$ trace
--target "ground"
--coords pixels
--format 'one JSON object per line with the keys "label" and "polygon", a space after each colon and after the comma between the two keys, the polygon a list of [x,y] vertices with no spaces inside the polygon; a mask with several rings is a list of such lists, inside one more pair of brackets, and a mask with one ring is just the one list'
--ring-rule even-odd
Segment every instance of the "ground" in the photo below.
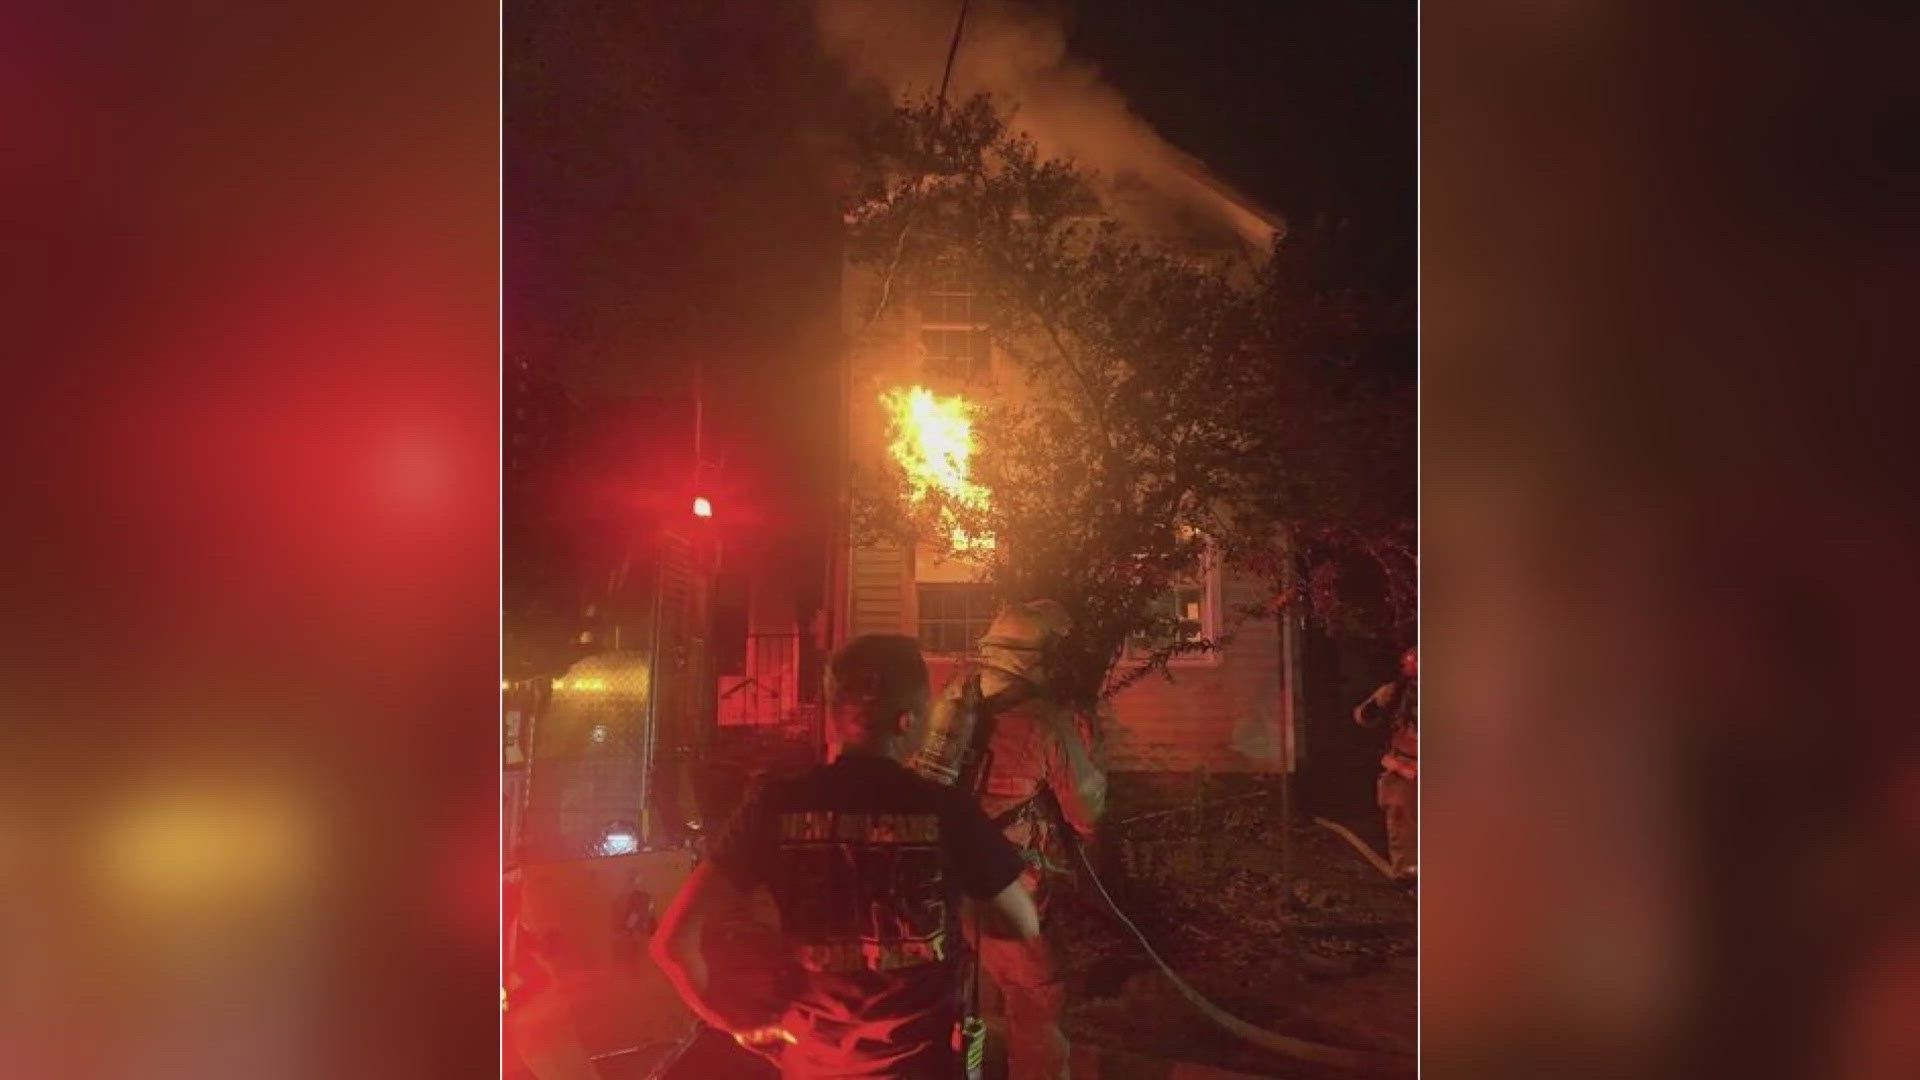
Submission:
{"label": "ground", "polygon": [[[1410,890],[1389,881],[1344,840],[1300,813],[1283,856],[1281,813],[1273,793],[1256,789],[1180,800],[1175,806],[1115,813],[1095,859],[1114,898],[1161,955],[1195,989],[1229,1013],[1268,1030],[1332,1045],[1404,1055],[1411,1059],[1416,1039],[1415,900]],[[1063,895],[1049,916],[1069,985],[1068,1034],[1075,1042],[1262,1076],[1313,1078],[1356,1075],[1277,1056],[1224,1032],[1179,994],[1142,947],[1088,887]],[[1364,836],[1379,833],[1376,822],[1347,819]],[[1410,1069],[1376,1069],[1378,1076],[1411,1075]]]}
{"label": "ground", "polygon": [[[1329,1045],[1401,1056],[1405,1062],[1354,1073],[1306,1063],[1246,1043],[1216,1026],[1180,994],[1086,882],[1056,896],[1047,917],[1070,990],[1066,1030],[1077,1047],[1076,1078],[1124,1079],[1203,1075],[1193,1065],[1249,1076],[1317,1080],[1411,1077],[1416,1035],[1415,898],[1409,889],[1389,881],[1346,841],[1297,812],[1283,853],[1280,803],[1275,792],[1244,779],[1236,783],[1192,777],[1156,790],[1116,777],[1114,805],[1093,858],[1115,900],[1164,959],[1197,991],[1234,1016],[1268,1030]],[[704,1080],[771,1075],[724,1040],[709,1036],[671,1074]],[[1376,815],[1356,801],[1339,818],[1379,851],[1384,841]],[[606,1076],[646,1075],[636,1064],[630,1073],[610,1061]],[[1004,1062],[994,1061],[989,1076],[1004,1076]]]}

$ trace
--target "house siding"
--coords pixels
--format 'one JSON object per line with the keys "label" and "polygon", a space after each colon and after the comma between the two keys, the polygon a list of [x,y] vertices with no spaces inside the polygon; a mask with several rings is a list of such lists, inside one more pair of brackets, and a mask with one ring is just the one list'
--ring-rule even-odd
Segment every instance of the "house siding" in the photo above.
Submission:
{"label": "house siding", "polygon": [[910,632],[907,623],[907,584],[909,567],[905,548],[897,545],[854,546],[851,553],[851,591],[848,623],[851,635]]}
{"label": "house siding", "polygon": [[1108,767],[1116,771],[1183,772],[1204,769],[1215,772],[1267,772],[1279,770],[1285,761],[1278,628],[1272,618],[1248,618],[1235,624],[1237,609],[1264,599],[1255,582],[1229,573],[1221,583],[1221,634],[1232,633],[1231,639],[1213,661],[1177,661],[1170,665],[1171,680],[1149,673],[1112,699],[1113,720],[1105,746]]}

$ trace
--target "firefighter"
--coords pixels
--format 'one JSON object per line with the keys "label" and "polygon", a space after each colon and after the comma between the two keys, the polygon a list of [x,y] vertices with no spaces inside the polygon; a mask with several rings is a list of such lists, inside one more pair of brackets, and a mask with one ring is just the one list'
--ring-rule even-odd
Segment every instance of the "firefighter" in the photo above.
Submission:
{"label": "firefighter", "polygon": [[[1056,835],[1058,828],[1070,829],[1080,839],[1089,838],[1104,809],[1107,778],[1095,762],[1090,738],[1073,713],[1053,700],[1048,667],[1056,645],[1071,631],[1071,619],[1059,603],[1041,600],[1003,609],[980,642],[980,690],[983,708],[993,716],[980,780],[983,809],[1022,852],[1028,866],[1022,879],[1043,915],[1049,884],[1070,871],[1064,844],[1073,838]],[[1064,1007],[1064,985],[1043,936],[1036,948],[997,931],[990,922],[981,936],[979,956],[986,975],[1003,994],[1008,1027],[1010,1080],[1067,1077],[1069,1047],[1059,1023]]]}
{"label": "firefighter", "polygon": [[[962,985],[966,955],[959,919],[963,896],[984,904],[1026,941],[1039,941],[1038,915],[1021,884],[1022,858],[966,794],[916,775],[903,764],[912,726],[923,720],[929,697],[928,672],[913,638],[876,634],[854,639],[829,664],[828,713],[841,752],[831,764],[767,784],[750,796],[669,909],[654,937],[654,956],[689,1006],[706,1021],[778,1063],[782,1076],[798,1078],[854,1077],[945,1078],[962,1071]],[[762,888],[770,891],[793,964],[791,980],[767,1001],[729,1000],[717,991],[703,943],[703,928]]]}
{"label": "firefighter", "polygon": [[1401,656],[1399,677],[1380,686],[1354,709],[1354,722],[1369,729],[1387,728],[1388,746],[1380,761],[1383,769],[1376,786],[1377,800],[1386,822],[1390,863],[1397,874],[1410,881],[1417,872],[1418,686],[1417,649],[1410,647]]}

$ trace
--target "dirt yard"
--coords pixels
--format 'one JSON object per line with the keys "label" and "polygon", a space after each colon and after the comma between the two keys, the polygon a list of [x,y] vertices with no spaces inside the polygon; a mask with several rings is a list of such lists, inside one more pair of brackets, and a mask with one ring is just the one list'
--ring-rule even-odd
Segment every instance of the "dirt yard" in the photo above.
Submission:
{"label": "dirt yard", "polygon": [[[1308,1080],[1399,1080],[1412,1077],[1416,1035],[1416,899],[1410,890],[1388,881],[1343,839],[1299,813],[1283,857],[1277,798],[1250,785],[1183,778],[1172,790],[1141,790],[1116,776],[1113,804],[1094,858],[1111,893],[1165,960],[1200,993],[1242,1020],[1277,1033],[1335,1046],[1402,1056],[1407,1064],[1354,1072],[1310,1064],[1250,1045],[1218,1028],[1180,994],[1087,885],[1059,894],[1047,916],[1069,986],[1068,1034],[1076,1044],[1075,1080],[1146,1080],[1228,1074]],[[703,1079],[772,1076],[772,1071],[711,1032],[670,1075]],[[1379,850],[1385,842],[1376,816],[1356,809],[1340,819]],[[1003,1055],[990,1055],[988,1077],[1005,1077]],[[605,1076],[646,1075],[606,1063]]]}
{"label": "dirt yard", "polygon": [[[1388,881],[1344,840],[1302,815],[1296,818],[1285,857],[1276,798],[1251,790],[1182,797],[1171,808],[1137,796],[1131,812],[1115,812],[1095,858],[1110,892],[1164,959],[1194,988],[1235,1017],[1279,1033],[1342,1047],[1407,1055],[1408,1068],[1375,1070],[1373,1076],[1409,1075],[1416,1042],[1416,900],[1411,890]],[[1260,1076],[1313,1078],[1357,1075],[1278,1056],[1219,1029],[1183,997],[1089,887],[1063,895],[1049,917],[1070,984],[1069,1036],[1080,1043]],[[1345,823],[1380,848],[1377,823],[1349,818]]]}

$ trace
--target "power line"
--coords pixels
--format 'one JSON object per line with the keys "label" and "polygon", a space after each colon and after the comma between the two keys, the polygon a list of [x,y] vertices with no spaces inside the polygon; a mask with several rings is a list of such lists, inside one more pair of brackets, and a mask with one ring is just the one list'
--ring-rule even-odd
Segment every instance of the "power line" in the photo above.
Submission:
{"label": "power line", "polygon": [[935,121],[936,130],[943,112],[948,88],[954,64],[964,27],[970,0],[962,0],[961,6],[949,47],[936,104]]}
{"label": "power line", "polygon": [[[930,160],[940,124],[944,116],[944,106],[956,55],[963,33],[970,0],[962,0],[946,59],[933,117],[927,133],[927,152]],[[873,324],[885,309],[892,293],[892,287],[911,227],[913,206],[909,206],[886,273],[881,283],[880,296],[874,310],[862,328],[862,332]]]}

